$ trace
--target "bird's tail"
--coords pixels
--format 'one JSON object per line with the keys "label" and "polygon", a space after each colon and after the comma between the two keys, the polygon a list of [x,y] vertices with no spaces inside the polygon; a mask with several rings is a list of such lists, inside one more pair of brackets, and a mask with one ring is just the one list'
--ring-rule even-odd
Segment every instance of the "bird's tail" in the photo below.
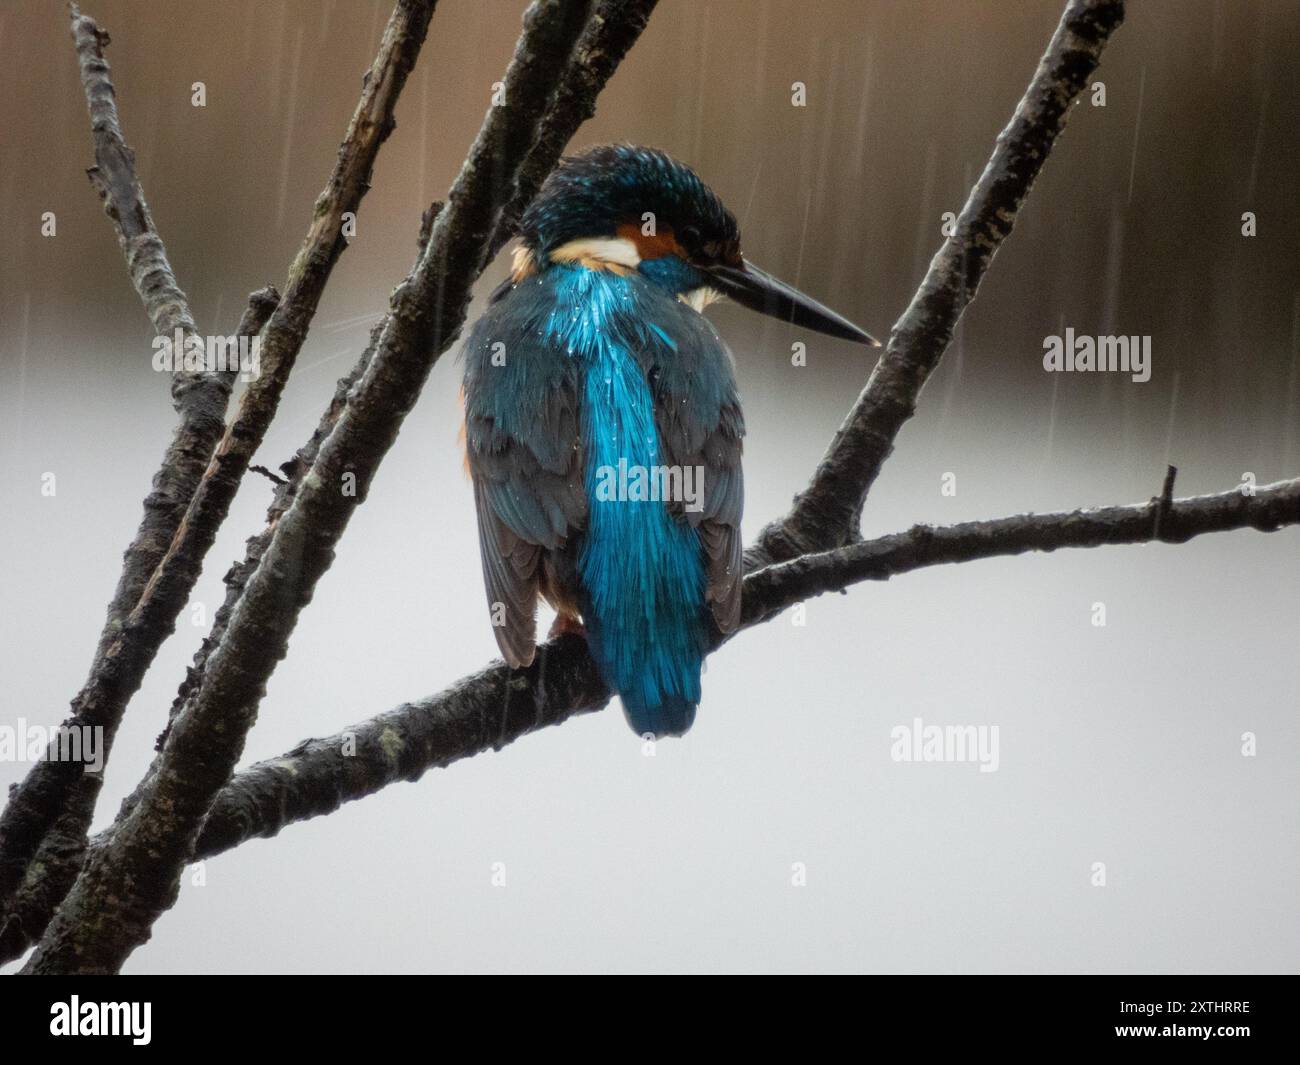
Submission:
{"label": "bird's tail", "polygon": [[654,401],[642,369],[633,354],[604,343],[598,346],[585,380],[584,433],[588,441],[586,492],[589,508],[577,560],[584,618],[593,654],[607,683],[621,695],[629,723],[638,734],[681,735],[691,726],[700,696],[700,674],[706,640],[706,575],[699,537],[693,528],[670,512],[665,502],[618,486],[628,470],[653,471],[665,460],[655,420]]}
{"label": "bird's tail", "polygon": [[585,621],[589,646],[607,684],[620,695],[628,725],[639,735],[660,737],[684,735],[693,725],[701,691],[700,678],[703,653],[693,625],[688,623],[674,631],[649,632],[641,625],[625,626],[622,618],[603,618],[592,610]]}

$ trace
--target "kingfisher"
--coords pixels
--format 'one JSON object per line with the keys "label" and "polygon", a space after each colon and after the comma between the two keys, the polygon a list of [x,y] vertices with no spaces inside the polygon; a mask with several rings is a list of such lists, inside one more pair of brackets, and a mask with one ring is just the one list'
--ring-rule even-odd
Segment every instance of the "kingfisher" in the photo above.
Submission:
{"label": "kingfisher", "polygon": [[743,420],[733,356],[702,311],[720,298],[850,342],[880,346],[867,332],[744,259],[736,218],[692,169],[656,149],[620,144],[599,146],[559,162],[522,218],[510,276],[495,290],[463,349],[466,460],[474,491],[482,566],[491,621],[503,658],[514,669],[534,662],[538,597],[557,611],[552,633],[582,632],[606,685],[619,694],[629,726],[642,737],[682,736],[692,725],[701,694],[700,671],[711,641],[739,624],[742,586]]}

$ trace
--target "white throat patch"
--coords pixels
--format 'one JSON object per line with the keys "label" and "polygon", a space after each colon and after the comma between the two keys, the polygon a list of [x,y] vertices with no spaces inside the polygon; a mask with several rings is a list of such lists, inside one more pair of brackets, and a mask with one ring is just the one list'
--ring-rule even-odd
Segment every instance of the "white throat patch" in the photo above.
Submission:
{"label": "white throat patch", "polygon": [[709,286],[703,286],[678,295],[678,299],[701,314],[707,306],[722,299],[724,295],[719,291]]}
{"label": "white throat patch", "polygon": [[610,238],[582,238],[571,241],[553,250],[550,254],[552,262],[578,263],[591,269],[603,269],[620,268],[634,271],[642,261],[634,241],[624,238]]}

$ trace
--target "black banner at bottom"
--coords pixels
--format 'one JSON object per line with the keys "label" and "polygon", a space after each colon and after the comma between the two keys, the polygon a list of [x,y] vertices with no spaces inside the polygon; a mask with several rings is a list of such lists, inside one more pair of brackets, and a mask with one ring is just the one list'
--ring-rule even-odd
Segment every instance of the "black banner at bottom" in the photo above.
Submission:
{"label": "black banner at bottom", "polygon": [[115,978],[9,978],[0,992],[0,1047],[11,1054],[70,1043],[85,1051],[110,1042],[131,1051],[199,1049],[204,1053],[284,1046],[296,1052],[370,1050],[413,1039],[430,1049],[430,1038],[461,1048],[481,1040],[489,1053],[503,1034],[521,1039],[552,1033],[538,1052],[554,1054],[556,1026],[595,1022],[593,1033],[624,1025],[651,1032],[682,1023],[711,1030],[713,1040],[742,1047],[757,1040],[770,1050],[778,1039],[812,1052],[828,1038],[848,1033],[859,1049],[901,1044],[922,1050],[1075,1049],[1130,1044],[1137,1053],[1172,1051],[1179,1056],[1195,1047],[1217,1056],[1286,1051],[1295,1039],[1294,977],[983,977],[871,976],[839,989],[780,987],[765,993],[751,979],[740,994],[732,987],[698,999],[692,1017],[679,1019],[657,1002],[683,1002],[682,991],[630,995],[607,984],[608,1005],[585,990],[561,1002],[533,991],[512,994],[472,987],[464,976],[453,986],[434,977],[189,976]]}

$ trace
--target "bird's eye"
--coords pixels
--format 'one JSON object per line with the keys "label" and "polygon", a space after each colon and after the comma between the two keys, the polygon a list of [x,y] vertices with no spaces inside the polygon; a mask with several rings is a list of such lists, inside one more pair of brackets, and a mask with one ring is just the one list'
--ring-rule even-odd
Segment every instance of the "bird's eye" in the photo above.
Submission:
{"label": "bird's eye", "polygon": [[685,226],[677,234],[679,243],[689,252],[693,252],[697,251],[701,242],[701,234],[698,228],[693,226]]}

